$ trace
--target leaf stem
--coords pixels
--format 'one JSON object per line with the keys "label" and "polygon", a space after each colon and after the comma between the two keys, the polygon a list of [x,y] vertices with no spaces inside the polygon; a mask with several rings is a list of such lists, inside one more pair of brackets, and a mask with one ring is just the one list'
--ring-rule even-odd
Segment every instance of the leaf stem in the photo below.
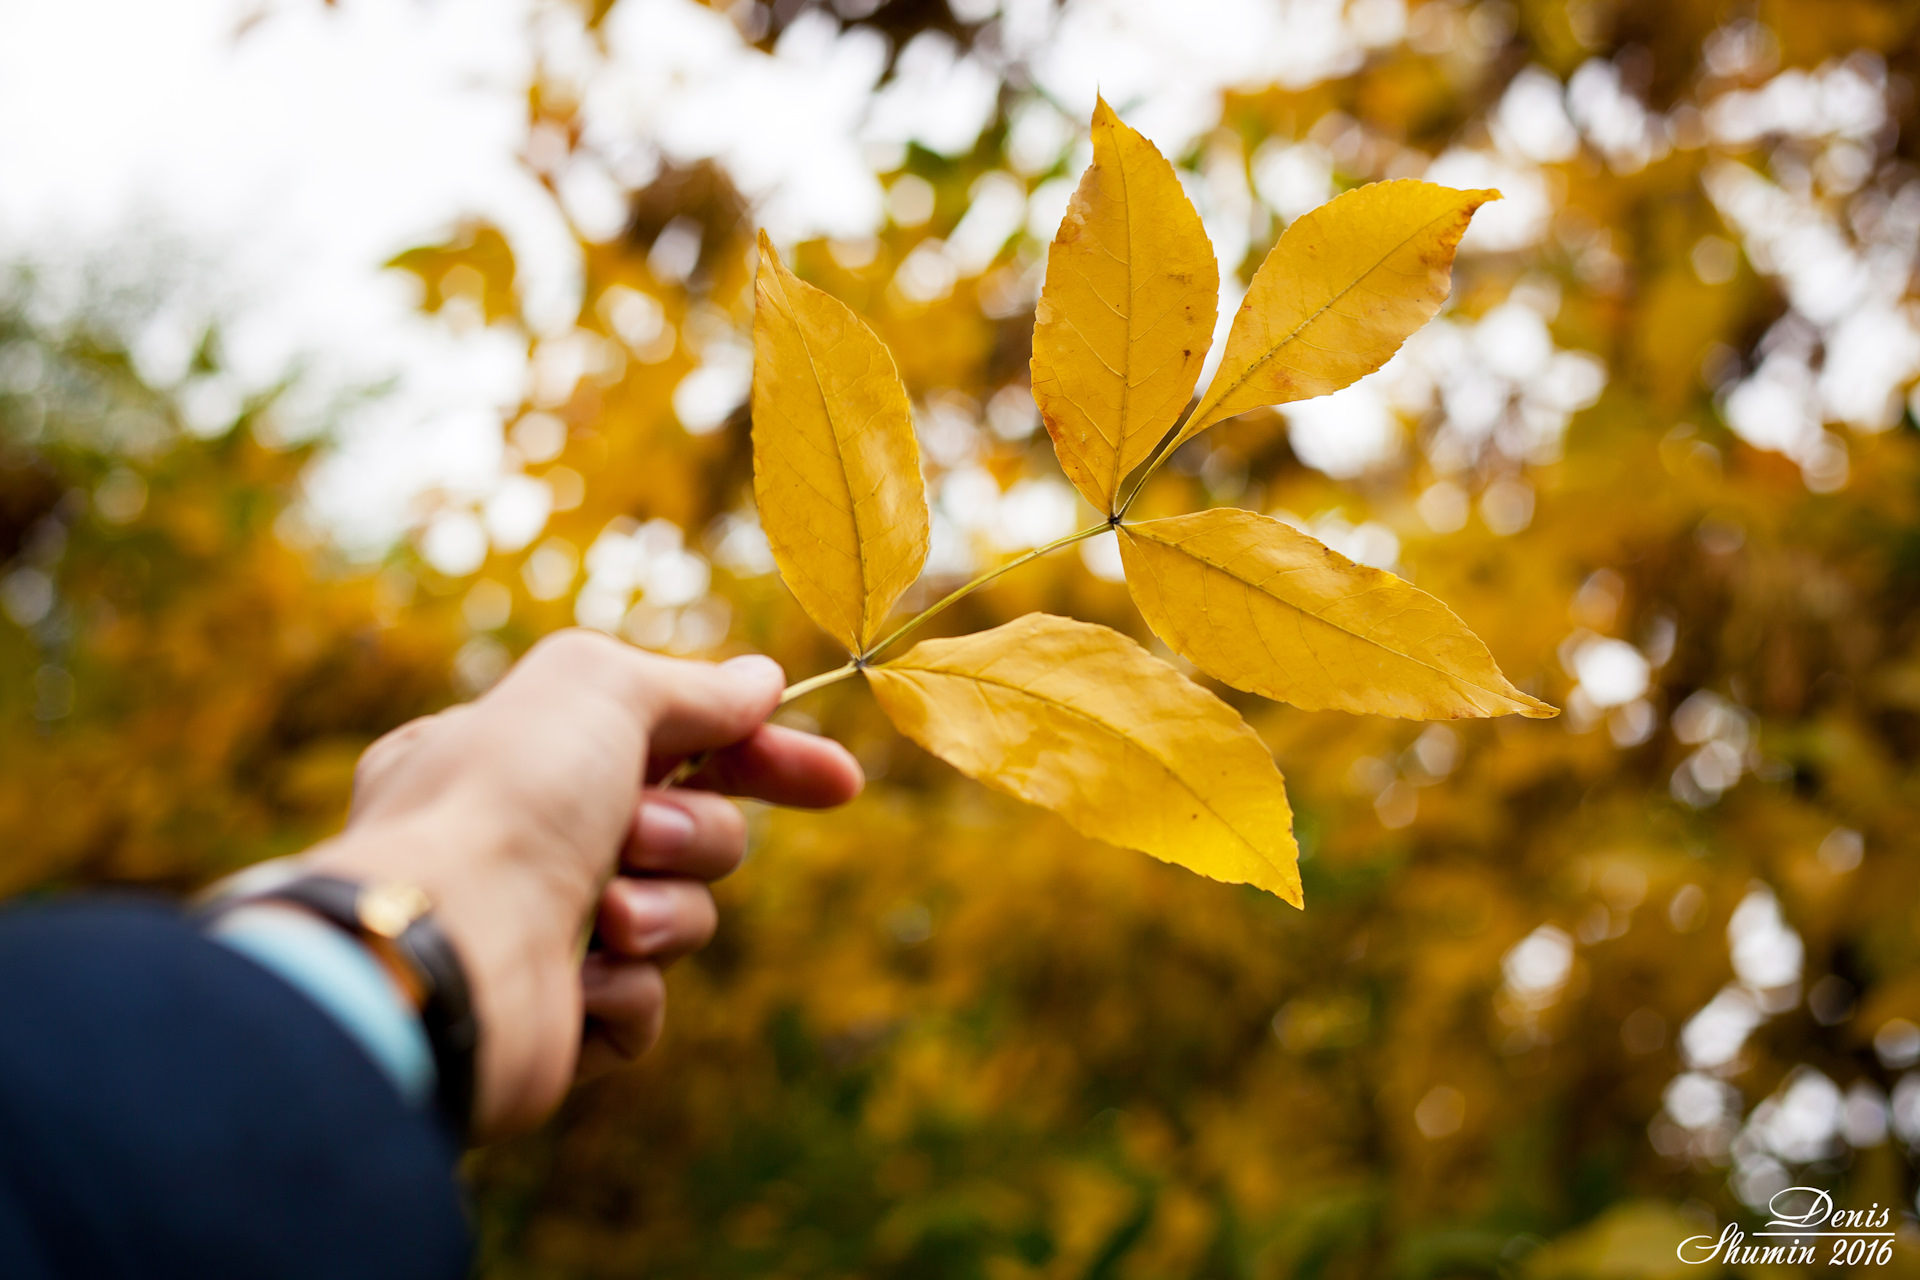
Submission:
{"label": "leaf stem", "polygon": [[[796,682],[785,689],[776,705],[784,705],[808,693],[849,678],[868,665],[874,656],[956,602],[1015,568],[1052,552],[1102,533],[1118,523],[1116,517],[1065,536],[1021,555],[976,577],[911,618],[894,631],[842,666]],[[710,760],[712,752],[701,752],[683,759],[654,785],[663,790],[685,782]]]}
{"label": "leaf stem", "polygon": [[868,663],[879,653],[958,601],[1017,567],[1055,551],[1099,534],[1113,527],[1113,520],[1103,520],[1097,524],[1065,536],[1045,545],[1031,550],[993,569],[979,575],[911,618],[894,631],[871,646],[855,660],[859,666]]}
{"label": "leaf stem", "polygon": [[711,751],[704,751],[684,758],[654,785],[659,789],[668,789],[683,783],[708,762],[712,755]]}
{"label": "leaf stem", "polygon": [[851,661],[838,668],[813,676],[790,685],[783,692],[777,704],[782,706],[816,689],[824,687],[850,677],[860,669],[861,662]]}

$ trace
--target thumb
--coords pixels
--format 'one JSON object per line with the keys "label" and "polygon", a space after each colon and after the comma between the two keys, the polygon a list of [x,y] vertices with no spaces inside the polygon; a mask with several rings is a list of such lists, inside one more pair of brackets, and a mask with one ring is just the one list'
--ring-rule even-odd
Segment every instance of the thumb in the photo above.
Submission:
{"label": "thumb", "polygon": [[785,684],[784,670],[773,659],[760,655],[744,655],[719,664],[670,659],[641,651],[638,658],[656,669],[648,683],[653,709],[649,750],[655,754],[684,755],[731,745],[752,733],[776,707]]}
{"label": "thumb", "polygon": [[784,685],[784,673],[774,660],[753,654],[718,664],[672,658],[641,650],[596,632],[572,629],[552,634],[541,641],[481,700],[498,702],[530,699],[547,706],[587,692],[612,699],[634,717],[650,752],[682,755],[728,745],[749,735],[775,709]]}

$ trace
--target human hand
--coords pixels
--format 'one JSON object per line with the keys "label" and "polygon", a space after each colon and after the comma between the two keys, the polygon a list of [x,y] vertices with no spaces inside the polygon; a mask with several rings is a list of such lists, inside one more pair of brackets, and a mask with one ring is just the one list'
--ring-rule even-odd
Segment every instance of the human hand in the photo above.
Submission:
{"label": "human hand", "polygon": [[[662,967],[710,938],[716,915],[704,883],[730,872],[744,850],[745,825],[732,803],[702,787],[808,808],[840,804],[860,790],[860,770],[846,750],[827,740],[765,723],[785,680],[771,659],[752,657],[717,665],[664,658],[587,631],[549,636],[480,700],[406,725],[372,744],[356,772],[353,808],[346,831],[308,856],[317,869],[339,874],[411,880],[425,888],[468,971],[480,1024],[475,1134],[490,1138],[536,1125],[558,1102],[577,1071],[596,1071],[645,1050],[657,1035],[663,1010]],[[667,792],[642,787],[689,754],[715,752],[687,787]],[[576,965],[576,945],[591,909],[604,949]],[[621,866],[643,878],[608,879]]]}
{"label": "human hand", "polygon": [[[641,1055],[658,1040],[665,1011],[664,971],[673,961],[705,945],[717,925],[717,910],[707,884],[731,873],[746,853],[747,827],[740,809],[721,792],[803,807],[822,807],[843,802],[861,787],[859,768],[836,743],[778,726],[763,725],[733,747],[716,753],[684,784],[671,789],[645,788],[621,855],[621,874],[606,884],[596,910],[594,932],[599,945],[580,966],[587,1022],[575,1080],[589,1079]],[[674,756],[651,761],[647,774],[654,782],[680,762]]]}

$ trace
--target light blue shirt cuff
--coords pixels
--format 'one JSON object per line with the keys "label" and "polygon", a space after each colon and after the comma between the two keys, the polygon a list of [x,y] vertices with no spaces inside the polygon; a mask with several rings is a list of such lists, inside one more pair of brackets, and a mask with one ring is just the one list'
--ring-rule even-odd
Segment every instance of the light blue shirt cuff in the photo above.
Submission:
{"label": "light blue shirt cuff", "polygon": [[333,925],[297,909],[266,903],[241,906],[219,916],[207,929],[208,936],[273,972],[310,998],[358,1043],[411,1106],[428,1106],[437,1083],[430,1045],[416,1014],[404,1001],[391,976],[364,946]]}

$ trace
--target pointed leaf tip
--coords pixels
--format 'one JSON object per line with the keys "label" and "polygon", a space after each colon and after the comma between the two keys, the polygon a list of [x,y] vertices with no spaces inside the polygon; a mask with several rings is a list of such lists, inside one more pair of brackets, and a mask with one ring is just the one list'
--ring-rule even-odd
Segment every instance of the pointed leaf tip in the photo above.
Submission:
{"label": "pointed leaf tip", "polygon": [[1501,673],[1486,645],[1444,603],[1392,574],[1355,562],[1277,519],[1242,510],[1213,509],[1179,517],[1121,525],[1120,548],[1130,592],[1150,626],[1170,647],[1211,675],[1236,687],[1309,710],[1333,709],[1425,720],[1519,715],[1540,718],[1558,711],[1514,687]]}
{"label": "pointed leaf tip", "polygon": [[1032,391],[1065,474],[1096,509],[1112,513],[1123,479],[1149,455],[1187,406],[1210,344],[1218,305],[1218,271],[1211,244],[1170,162],[1099,99],[1092,119],[1093,160],[1078,186],[1049,252],[1045,280],[1036,310],[1031,375]]}
{"label": "pointed leaf tip", "polygon": [[1327,395],[1380,368],[1410,335],[1433,317],[1448,294],[1455,252],[1475,210],[1500,194],[1492,189],[1463,191],[1414,180],[1393,180],[1352,189],[1290,223],[1257,272],[1230,331],[1222,361],[1201,401],[1177,438],[1176,445],[1218,422],[1248,410]]}

